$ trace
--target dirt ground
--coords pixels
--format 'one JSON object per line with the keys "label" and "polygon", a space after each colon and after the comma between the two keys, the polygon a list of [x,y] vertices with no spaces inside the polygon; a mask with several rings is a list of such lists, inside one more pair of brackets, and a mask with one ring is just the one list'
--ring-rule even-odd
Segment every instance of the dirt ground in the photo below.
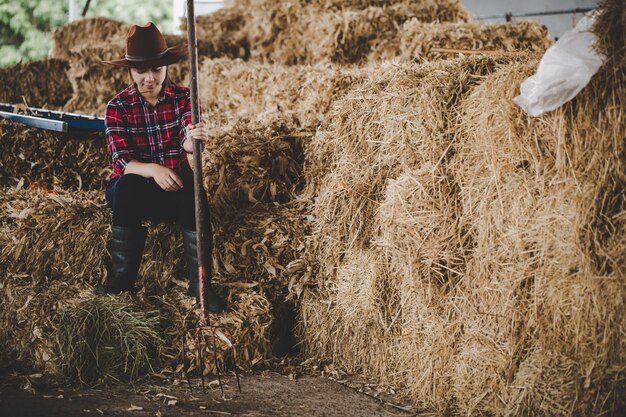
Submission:
{"label": "dirt ground", "polygon": [[104,388],[72,390],[60,387],[55,388],[40,375],[10,375],[0,378],[0,417],[44,416],[48,417],[85,416],[134,416],[138,417],[157,416],[268,416],[353,417],[432,416],[432,413],[420,413],[408,406],[391,403],[378,391],[358,381],[340,383],[321,376],[303,376],[295,378],[271,372],[266,372],[241,376],[242,393],[238,391],[235,376],[223,377],[224,396],[215,380],[208,381],[206,394],[202,393],[200,380],[192,380],[193,395],[187,385],[178,380],[145,383],[140,386],[118,385]]}

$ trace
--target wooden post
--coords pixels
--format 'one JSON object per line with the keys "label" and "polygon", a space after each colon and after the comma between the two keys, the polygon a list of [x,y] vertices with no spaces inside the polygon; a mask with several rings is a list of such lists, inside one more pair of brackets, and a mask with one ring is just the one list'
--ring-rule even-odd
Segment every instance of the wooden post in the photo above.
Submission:
{"label": "wooden post", "polygon": [[[200,296],[201,318],[201,326],[206,325],[205,300],[205,290],[207,274],[207,262],[212,262],[207,257],[205,214],[207,209],[204,204],[205,200],[205,191],[203,186],[202,163],[202,143],[194,139],[193,148],[194,182],[195,213],[197,240],[198,276],[198,283]],[[198,124],[201,120],[201,116],[199,111],[198,82],[197,39],[196,41],[194,0],[187,0],[187,25],[189,56],[191,111],[191,124]]]}

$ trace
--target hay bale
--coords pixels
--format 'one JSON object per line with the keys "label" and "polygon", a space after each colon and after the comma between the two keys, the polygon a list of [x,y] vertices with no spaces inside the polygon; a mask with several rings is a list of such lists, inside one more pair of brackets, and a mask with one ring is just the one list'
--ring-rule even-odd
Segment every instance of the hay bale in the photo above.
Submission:
{"label": "hay bale", "polygon": [[305,251],[305,237],[309,228],[306,206],[303,201],[298,201],[279,206],[269,205],[261,205],[242,210],[231,219],[219,224],[215,231],[215,244],[220,250],[215,251],[215,270],[229,282],[238,282],[245,276],[248,283],[264,294],[274,303],[293,296],[298,297],[311,274]]}
{"label": "hay bale", "polygon": [[366,59],[369,52],[379,49],[383,44],[393,41],[399,25],[412,17],[424,22],[445,21],[466,21],[469,15],[457,0],[441,2],[384,1],[373,4],[362,2],[351,3],[339,2],[306,2],[294,1],[261,3],[237,2],[232,6],[198,19],[197,26],[198,38],[214,44],[216,49],[228,51],[238,49],[247,50],[241,57],[289,65],[300,64],[314,64],[323,60],[345,63],[361,62]]}
{"label": "hay bale", "polygon": [[427,161],[436,166],[449,157],[454,139],[453,133],[448,125],[454,116],[454,106],[481,78],[492,71],[498,62],[523,59],[522,55],[505,55],[482,56],[439,62],[421,66],[413,64],[396,65],[391,63],[369,69],[369,79],[356,87],[343,99],[336,102],[323,127],[316,133],[307,158],[305,173],[308,193],[316,198],[311,211],[315,219],[311,249],[319,252],[319,258],[332,270],[334,261],[347,250],[368,245],[374,237],[375,226],[372,220],[384,195],[388,180],[397,177],[405,169]]}
{"label": "hay bale", "polygon": [[12,86],[8,88],[3,88],[0,94],[0,102],[25,105],[33,107],[40,107],[52,109],[57,109],[65,104],[70,98],[72,93],[70,81],[67,74],[69,66],[67,61],[59,59],[48,59],[25,63],[20,63],[12,67],[0,69],[0,82],[5,86]]}
{"label": "hay bale", "polygon": [[608,65],[612,66],[623,74],[626,70],[626,52],[623,40],[623,34],[626,27],[626,6],[623,0],[601,0],[597,6],[598,14],[592,30],[597,37],[596,49],[607,57],[609,61]]}
{"label": "hay bale", "polygon": [[447,54],[432,51],[433,48],[444,48],[466,50],[479,50],[510,52],[523,51],[544,52],[552,43],[546,27],[539,22],[523,21],[500,24],[458,23],[423,23],[416,19],[411,19],[402,25],[399,31],[399,50],[384,53],[390,58],[396,55],[402,60],[425,59],[429,60],[454,57],[454,54]]}
{"label": "hay bale", "polygon": [[296,127],[309,128],[315,126],[321,122],[333,101],[342,96],[348,87],[360,79],[362,73],[358,70],[344,69],[325,64],[320,64],[315,66],[289,67],[274,64],[248,63],[238,60],[218,59],[214,60],[208,59],[201,62],[199,71],[200,83],[200,97],[205,111],[211,115],[210,120],[226,125],[233,123],[239,118],[248,119],[261,125],[270,124],[274,120],[294,120],[289,124]]}
{"label": "hay bale", "polygon": [[14,188],[1,188],[0,205],[4,214],[0,226],[0,239],[3,249],[0,255],[0,264],[13,274],[23,274],[34,282],[45,282],[49,280],[64,279],[73,282],[85,280],[94,283],[105,275],[104,256],[106,249],[108,215],[103,206],[102,193],[97,191],[56,194],[35,190],[26,190]]}
{"label": "hay bale", "polygon": [[60,311],[54,334],[55,346],[55,361],[60,371],[68,382],[91,385],[101,378],[118,381],[133,381],[156,369],[164,341],[159,333],[159,311],[146,311],[127,295],[122,297],[104,296],[84,300],[74,305],[67,306]]}
{"label": "hay bale", "polygon": [[[413,66],[387,66],[338,101],[314,139],[306,164],[309,192],[316,198],[311,210],[315,220],[311,248],[313,258],[320,266],[316,290],[305,290],[303,308],[305,351],[322,361],[332,361],[345,370],[359,369],[384,381],[382,360],[401,369],[396,375],[414,402],[451,414],[567,415],[618,414],[623,407],[624,382],[623,328],[625,309],[623,238],[624,187],[624,128],[620,114],[626,96],[622,74],[607,64],[574,102],[539,118],[530,118],[511,102],[517,86],[535,69],[537,57],[521,55],[496,58],[483,57]],[[357,251],[382,252],[380,269],[391,271],[398,277],[389,281],[382,272],[376,282],[393,282],[399,340],[388,341],[376,357],[357,343],[341,346],[327,323],[354,324],[354,311],[373,308],[372,285],[363,280],[344,285],[346,273],[361,278],[371,276],[371,263],[353,254]],[[455,274],[443,274],[449,268],[432,268],[437,264],[447,265],[456,263]],[[343,302],[346,290],[359,305],[347,307]]]}
{"label": "hay bale", "polygon": [[[228,57],[233,59],[238,58],[247,60],[250,55],[250,47],[245,28],[248,18],[248,14],[245,8],[233,7],[223,7],[213,13],[196,17],[196,36],[200,44],[207,45],[206,50],[198,53],[200,57]],[[187,27],[187,19],[182,17],[181,24],[181,30],[186,33]]]}
{"label": "hay bale", "polygon": [[440,167],[433,166],[431,160],[421,164],[419,168],[407,170],[394,179],[390,179],[386,186],[385,195],[376,212],[377,233],[374,244],[386,253],[390,267],[401,276],[414,276],[434,285],[452,284],[463,275],[465,254],[463,237],[459,232],[459,211],[456,186]]}
{"label": "hay bale", "polygon": [[[469,15],[465,8],[456,0],[437,1],[425,0],[416,1],[410,0],[336,0],[289,0],[280,2],[292,8],[308,6],[317,10],[322,11],[353,10],[362,10],[372,6],[377,7],[409,7],[421,11],[420,16],[424,21],[450,21],[465,20],[469,19]],[[282,6],[271,0],[254,1],[252,0],[235,0],[227,2],[229,7],[238,7],[244,9],[253,9],[256,13],[257,9],[265,9]]]}
{"label": "hay bale", "polygon": [[303,149],[313,132],[293,130],[287,127],[284,122],[278,122],[266,127],[261,127],[244,123],[239,123],[215,137],[208,143],[203,154],[203,174],[212,210],[220,219],[225,220],[245,207],[263,202],[285,203],[291,200],[302,189],[302,167],[304,160]]}
{"label": "hay bale", "polygon": [[[303,345],[305,356],[326,363],[331,363],[342,371],[378,376],[382,384],[394,383],[402,372],[401,365],[394,361],[401,338],[400,320],[397,315],[400,308],[397,276],[391,274],[380,254],[370,250],[357,250],[347,253],[343,261],[337,268],[337,279],[325,286],[305,290],[300,305],[300,319],[297,329],[299,337],[307,342]],[[366,350],[368,354],[354,354]]]}
{"label": "hay bale", "polygon": [[[250,58],[262,61],[272,61],[277,58],[272,57],[276,49],[281,50],[282,46],[287,52],[290,46],[295,46],[293,41],[289,40],[290,34],[296,42],[302,40],[301,36],[306,24],[304,20],[312,13],[320,12],[314,8],[308,8],[295,2],[277,2],[266,6],[248,8],[245,25],[243,30],[250,46]],[[295,58],[300,55],[300,51],[293,50],[282,59],[275,62],[286,64],[296,63]]]}
{"label": "hay bale", "polygon": [[36,187],[52,190],[58,189],[73,190],[88,190],[103,189],[112,172],[110,158],[107,151],[104,137],[100,134],[94,133],[82,134],[62,133],[33,128],[7,121],[0,121],[0,186],[15,186],[20,183],[27,187]]}
{"label": "hay bale", "polygon": [[[393,38],[397,30],[396,17],[392,10],[375,7],[370,7],[364,10],[331,12],[321,14],[311,13],[301,18],[302,24],[282,32],[276,39],[274,49],[269,55],[273,61],[288,64],[310,64],[326,60],[343,64],[359,63],[365,60],[370,52],[379,48],[381,43],[386,39]],[[311,43],[312,38],[317,41]]]}
{"label": "hay bale", "polygon": [[52,58],[69,59],[73,53],[78,52],[84,48],[89,48],[95,45],[114,44],[125,47],[125,38],[131,24],[104,17],[93,17],[80,19],[60,27],[54,31],[53,36],[54,46],[50,53]]}
{"label": "hay bale", "polygon": [[[348,9],[321,11],[315,6],[299,7],[283,2],[280,7],[252,15],[261,21],[250,25],[254,28],[269,26],[273,29],[252,38],[252,57],[258,49],[259,56],[275,62],[289,65],[298,64],[312,64],[326,60],[344,64],[359,63],[380,57],[380,50],[390,50],[389,44],[395,44],[399,26],[410,18],[423,22],[446,21],[466,21],[466,13],[462,12],[458,3],[454,6],[450,3],[425,3],[399,2],[383,7],[372,6],[361,9]],[[458,6],[457,12],[451,10]]]}
{"label": "hay bale", "polygon": [[[601,72],[594,81],[572,104],[536,119],[529,118],[510,101],[517,92],[507,87],[518,84],[535,69],[536,62],[507,64],[475,90],[460,107],[460,139],[452,164],[459,188],[463,211],[462,223],[473,241],[473,257],[468,263],[466,277],[457,288],[456,309],[463,312],[465,333],[458,343],[457,373],[452,386],[456,401],[469,412],[504,413],[504,408],[528,414],[563,414],[586,415],[617,410],[624,405],[617,399],[625,386],[615,379],[615,363],[624,363],[624,357],[613,348],[621,337],[624,298],[622,267],[611,261],[599,261],[606,246],[618,243],[608,236],[622,229],[624,223],[615,215],[626,202],[615,193],[622,175],[614,171],[623,167],[623,141],[615,142],[614,137],[625,137],[618,112],[607,110],[604,100],[615,103],[624,99],[624,85],[614,84],[612,71]],[[530,368],[542,370],[530,380],[516,374]],[[521,400],[513,382],[524,379],[525,399]],[[534,351],[542,352],[542,357],[527,356]],[[602,398],[602,406],[590,398]],[[602,342],[598,343],[598,332],[603,333]],[[607,303],[597,303],[599,299],[612,300]],[[509,402],[503,405],[502,398],[509,398]],[[587,381],[583,387],[577,381]],[[552,398],[548,404],[542,398]]]}

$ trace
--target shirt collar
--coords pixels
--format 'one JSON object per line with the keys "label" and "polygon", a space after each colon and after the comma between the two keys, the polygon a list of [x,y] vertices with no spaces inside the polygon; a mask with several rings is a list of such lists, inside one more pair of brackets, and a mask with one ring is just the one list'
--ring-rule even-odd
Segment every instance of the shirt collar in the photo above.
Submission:
{"label": "shirt collar", "polygon": [[160,100],[162,96],[164,98],[175,99],[175,93],[173,88],[171,84],[166,86],[165,87],[159,97]]}

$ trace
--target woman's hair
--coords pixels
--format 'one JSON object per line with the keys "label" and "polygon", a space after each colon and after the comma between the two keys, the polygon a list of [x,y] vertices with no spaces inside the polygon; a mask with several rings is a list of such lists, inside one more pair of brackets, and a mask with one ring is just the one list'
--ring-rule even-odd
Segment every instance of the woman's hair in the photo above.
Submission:
{"label": "woman's hair", "polygon": [[[169,86],[171,83],[171,82],[168,75],[168,68],[166,65],[166,74],[163,83],[161,84],[165,87]],[[128,67],[128,74],[131,84],[134,83],[131,72],[131,67]]]}

